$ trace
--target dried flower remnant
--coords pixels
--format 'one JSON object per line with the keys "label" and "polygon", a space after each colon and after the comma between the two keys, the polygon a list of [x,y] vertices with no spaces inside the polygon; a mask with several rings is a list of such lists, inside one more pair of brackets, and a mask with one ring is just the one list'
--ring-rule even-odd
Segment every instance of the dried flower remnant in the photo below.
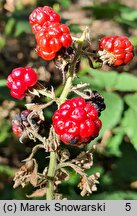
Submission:
{"label": "dried flower remnant", "polygon": [[101,174],[97,173],[95,174],[94,174],[88,177],[87,176],[83,176],[81,179],[80,184],[79,182],[78,187],[81,189],[79,190],[83,190],[81,192],[81,196],[83,196],[91,194],[92,192],[97,190],[96,184],[99,183],[98,180],[98,178],[101,176],[99,175]]}
{"label": "dried flower remnant", "polygon": [[72,162],[76,164],[76,165],[80,167],[84,170],[86,169],[90,169],[93,165],[93,153],[89,151],[83,151],[75,158],[77,159],[73,159]]}
{"label": "dried flower remnant", "polygon": [[32,159],[34,160],[27,161],[19,170],[19,171],[16,172],[14,179],[15,182],[13,187],[15,188],[19,186],[20,184],[23,188],[24,187],[29,183],[30,183],[31,179],[31,175],[37,170],[37,165],[36,160]]}

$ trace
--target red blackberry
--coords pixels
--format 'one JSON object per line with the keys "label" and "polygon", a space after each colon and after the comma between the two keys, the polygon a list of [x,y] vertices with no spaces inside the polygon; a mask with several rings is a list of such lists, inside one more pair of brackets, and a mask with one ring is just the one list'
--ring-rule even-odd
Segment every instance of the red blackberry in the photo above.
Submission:
{"label": "red blackberry", "polygon": [[38,46],[37,47],[37,51],[38,55],[42,57],[45,60],[50,60],[55,58],[57,52],[63,47],[67,48],[68,47],[70,46],[72,42],[72,38],[71,38],[69,29],[65,24],[55,23],[45,23],[39,32],[35,35]]}
{"label": "red blackberry", "polygon": [[98,118],[98,112],[94,106],[90,103],[86,102],[83,98],[72,98],[74,99],[69,99],[64,102],[54,114],[52,119],[53,121],[53,125],[55,129],[55,132],[59,135],[61,140],[66,144],[75,145],[73,146],[78,146],[82,144],[86,144],[88,143],[96,137],[98,136],[100,130],[102,125],[100,120]]}
{"label": "red blackberry", "polygon": [[102,38],[99,43],[99,51],[98,51],[100,58],[104,63],[108,63],[110,65],[117,66],[121,65],[126,64],[132,60],[133,58],[133,46],[129,40],[126,36],[106,36]]}
{"label": "red blackberry", "polygon": [[25,93],[28,89],[30,87],[34,86],[36,83],[38,78],[36,72],[31,68],[28,67],[24,68],[20,67],[12,70],[12,73],[8,76],[6,84],[7,84],[7,87],[11,89],[10,93],[12,97],[16,98],[17,99],[21,99],[25,97]]}
{"label": "red blackberry", "polygon": [[44,23],[51,22],[60,22],[60,15],[55,12],[52,8],[48,6],[43,6],[45,7],[39,7],[34,10],[30,15],[29,17],[29,21],[32,27],[32,29],[35,34],[38,33],[38,32],[42,27]]}

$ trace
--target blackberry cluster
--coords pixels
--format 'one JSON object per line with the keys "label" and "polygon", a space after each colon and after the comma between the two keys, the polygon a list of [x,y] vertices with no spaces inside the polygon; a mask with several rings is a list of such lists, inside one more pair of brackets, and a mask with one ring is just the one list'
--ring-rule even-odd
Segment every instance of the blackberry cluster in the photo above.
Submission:
{"label": "blackberry cluster", "polygon": [[92,103],[87,102],[82,98],[72,98],[74,99],[69,99],[64,102],[54,114],[52,119],[54,128],[55,128],[55,132],[60,136],[61,141],[67,144],[75,146],[79,146],[82,144],[86,144],[88,143],[96,137],[97,137],[102,126],[102,122],[101,121],[98,117],[98,112],[97,110]]}
{"label": "blackberry cluster", "polygon": [[6,83],[8,88],[11,89],[10,92],[11,96],[17,99],[21,99],[25,97],[25,93],[28,89],[29,88],[35,85],[38,79],[36,72],[31,68],[30,67],[22,68],[24,67],[20,67],[12,70],[12,72],[8,77]]}
{"label": "blackberry cluster", "polygon": [[20,114],[16,114],[13,120],[12,121],[12,130],[15,135],[19,137],[21,136],[25,128],[25,127],[29,126],[29,124],[27,120],[27,118],[31,111],[27,110],[22,111]]}
{"label": "blackberry cluster", "polygon": [[99,54],[101,59],[102,59],[104,63],[108,63],[110,65],[117,66],[121,65],[126,64],[132,60],[133,58],[133,46],[129,40],[126,36],[106,36],[102,38],[99,43]]}
{"label": "blackberry cluster", "polygon": [[33,32],[34,32],[37,43],[37,49],[36,47],[37,54],[45,60],[50,60],[54,59],[58,51],[63,47],[67,48],[71,45],[72,41],[72,39],[70,35],[70,31],[68,27],[64,24],[61,24],[60,21],[60,16],[51,8],[47,6],[43,6],[45,7],[39,7],[34,10],[31,14],[29,18],[30,23],[32,27]]}

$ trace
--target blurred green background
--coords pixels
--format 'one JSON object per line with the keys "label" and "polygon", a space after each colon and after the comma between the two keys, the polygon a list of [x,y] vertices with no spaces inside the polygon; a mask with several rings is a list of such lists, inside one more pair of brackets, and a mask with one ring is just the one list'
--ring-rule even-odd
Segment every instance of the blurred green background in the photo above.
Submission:
{"label": "blurred green background", "polygon": [[[38,73],[40,81],[48,87],[52,85],[56,88],[57,95],[60,92],[62,79],[62,74],[54,68],[53,62],[46,62],[38,57],[34,51],[35,45],[35,40],[28,21],[28,17],[32,10],[38,6],[49,5],[61,14],[62,22],[68,24],[71,30],[72,35],[79,36],[86,26],[89,26],[93,41],[93,45],[96,49],[98,40],[105,35],[124,35],[128,36],[135,47],[135,56],[133,60],[130,64],[116,68],[111,68],[105,65],[101,70],[97,70],[89,68],[86,60],[82,60],[78,77],[74,83],[85,82],[90,83],[92,89],[97,90],[104,95],[107,108],[103,113],[101,117],[103,125],[99,138],[95,141],[97,144],[97,149],[94,155],[94,166],[86,173],[91,174],[99,171],[102,177],[99,179],[98,190],[88,197],[84,197],[83,199],[137,199],[137,92],[137,48],[137,2],[134,0],[123,0],[119,1],[103,0],[51,0],[47,1],[43,0],[1,0],[0,3],[0,199],[27,199],[25,194],[29,194],[34,190],[30,185],[24,188],[13,189],[13,179],[15,171],[22,166],[21,161],[29,155],[34,144],[32,141],[26,140],[22,145],[13,134],[11,130],[11,120],[15,113],[24,109],[25,100],[21,101],[13,100],[10,95],[5,83],[6,78],[13,68],[23,66],[30,66],[36,69]],[[81,199],[77,185],[79,181],[77,173],[71,172],[71,177],[69,181],[63,183],[59,188],[62,194],[69,199]],[[51,117],[56,107],[50,107],[45,111],[46,124],[48,128],[51,123]],[[38,161],[42,156],[44,159],[39,161],[40,169],[44,166],[45,160],[45,156],[40,150],[37,156]],[[94,143],[89,144],[88,149]]]}

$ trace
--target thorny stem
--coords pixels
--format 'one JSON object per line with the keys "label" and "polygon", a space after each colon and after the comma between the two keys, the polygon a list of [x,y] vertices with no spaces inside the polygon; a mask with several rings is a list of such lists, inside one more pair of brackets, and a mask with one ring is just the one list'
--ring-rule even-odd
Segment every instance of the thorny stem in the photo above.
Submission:
{"label": "thorny stem", "polygon": [[[76,53],[73,60],[72,61],[70,65],[70,67],[68,73],[69,77],[68,77],[61,95],[58,102],[58,105],[61,105],[66,99],[70,91],[71,91],[72,83],[73,77],[74,79],[76,65],[78,60],[79,60],[81,54],[82,48],[85,38],[85,36],[86,32],[84,32],[81,38],[77,40],[78,46]],[[47,190],[46,195],[47,200],[51,200],[54,199],[54,180],[55,174],[57,167],[57,155],[56,151],[52,151],[50,154],[50,159],[48,171],[47,178],[48,176],[48,185],[46,189]],[[80,170],[79,172],[81,173]]]}

